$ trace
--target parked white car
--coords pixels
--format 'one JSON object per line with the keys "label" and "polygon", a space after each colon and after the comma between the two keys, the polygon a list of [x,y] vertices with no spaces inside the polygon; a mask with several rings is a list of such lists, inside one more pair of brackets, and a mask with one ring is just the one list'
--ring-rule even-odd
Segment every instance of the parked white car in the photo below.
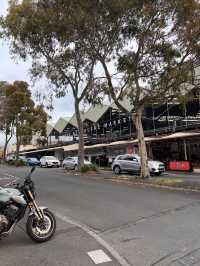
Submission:
{"label": "parked white car", "polygon": [[[63,164],[62,164],[64,169],[77,170],[78,170],[78,157],[68,157],[63,160]],[[84,160],[84,165],[91,165],[91,162],[87,160]]]}
{"label": "parked white car", "polygon": [[[124,155],[120,155],[116,157],[112,165],[112,169],[115,174],[119,174],[122,172],[132,172],[139,173],[141,169],[141,159],[139,155],[135,154],[131,155],[130,154],[126,154]],[[148,160],[148,164],[149,170],[152,175],[159,175],[165,171],[165,168],[164,163],[160,162],[161,161]]]}
{"label": "parked white car", "polygon": [[43,158],[42,156],[40,160],[41,166],[42,167],[60,167],[60,162],[56,157],[52,156],[43,156]]}

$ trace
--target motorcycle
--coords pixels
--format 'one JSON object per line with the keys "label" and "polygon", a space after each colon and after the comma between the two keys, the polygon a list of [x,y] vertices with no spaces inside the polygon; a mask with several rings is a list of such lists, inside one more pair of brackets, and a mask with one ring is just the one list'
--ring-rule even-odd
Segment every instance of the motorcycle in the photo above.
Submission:
{"label": "motorcycle", "polygon": [[35,167],[32,167],[31,171],[26,177],[22,185],[17,184],[13,187],[6,188],[0,187],[0,239],[4,237],[9,236],[13,231],[18,222],[24,218],[28,209],[28,217],[26,223],[26,231],[29,237],[34,241],[40,243],[50,240],[54,234],[56,229],[56,220],[54,214],[46,207],[42,207],[37,205],[35,198],[35,187],[34,183],[31,178],[31,174],[35,171]]}

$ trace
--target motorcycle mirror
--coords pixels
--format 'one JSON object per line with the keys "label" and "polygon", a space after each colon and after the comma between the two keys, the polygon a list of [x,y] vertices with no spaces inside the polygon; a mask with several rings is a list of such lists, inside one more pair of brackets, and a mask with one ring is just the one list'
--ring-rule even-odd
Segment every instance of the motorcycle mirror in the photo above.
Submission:
{"label": "motorcycle mirror", "polygon": [[32,173],[34,172],[36,167],[34,165],[31,169],[31,170],[27,176],[26,179],[29,179],[30,178]]}
{"label": "motorcycle mirror", "polygon": [[31,169],[30,173],[32,174],[35,170],[36,168],[34,165]]}

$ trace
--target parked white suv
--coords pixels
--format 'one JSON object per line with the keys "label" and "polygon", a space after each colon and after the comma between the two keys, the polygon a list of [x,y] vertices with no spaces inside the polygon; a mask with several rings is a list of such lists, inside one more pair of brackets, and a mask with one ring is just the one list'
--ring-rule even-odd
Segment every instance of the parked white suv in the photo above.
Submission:
{"label": "parked white suv", "polygon": [[56,157],[52,156],[43,156],[43,158],[42,156],[40,160],[41,166],[42,167],[60,167],[60,162]]}
{"label": "parked white suv", "polygon": [[[112,165],[112,170],[113,170],[115,174],[119,174],[122,172],[131,172],[140,173],[141,167],[141,159],[139,155],[135,154],[131,155],[130,154],[126,154],[124,155],[120,155],[116,157]],[[148,162],[148,166],[151,174],[158,175],[159,175],[165,171],[165,167],[163,163],[159,161],[149,160]]]}

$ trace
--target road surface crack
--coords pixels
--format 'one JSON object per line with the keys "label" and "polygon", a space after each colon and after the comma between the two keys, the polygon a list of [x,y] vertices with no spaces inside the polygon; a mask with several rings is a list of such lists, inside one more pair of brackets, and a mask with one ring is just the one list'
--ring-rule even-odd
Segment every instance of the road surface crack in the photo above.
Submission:
{"label": "road surface crack", "polygon": [[118,225],[114,227],[108,228],[102,231],[101,233],[105,234],[106,233],[112,233],[116,231],[121,230],[125,228],[128,228],[134,225],[136,226],[136,225],[140,223],[149,221],[153,219],[159,218],[166,215],[170,215],[180,211],[186,210],[187,208],[194,207],[200,205],[200,201],[193,201],[193,202],[174,208],[163,210],[157,213],[155,213],[151,215],[146,216],[142,216],[135,220],[119,225]]}
{"label": "road surface crack", "polygon": [[176,254],[176,251],[173,251],[168,254],[160,258],[156,261],[154,263],[150,264],[150,266],[154,266],[159,265],[160,262],[162,262],[173,255]]}

